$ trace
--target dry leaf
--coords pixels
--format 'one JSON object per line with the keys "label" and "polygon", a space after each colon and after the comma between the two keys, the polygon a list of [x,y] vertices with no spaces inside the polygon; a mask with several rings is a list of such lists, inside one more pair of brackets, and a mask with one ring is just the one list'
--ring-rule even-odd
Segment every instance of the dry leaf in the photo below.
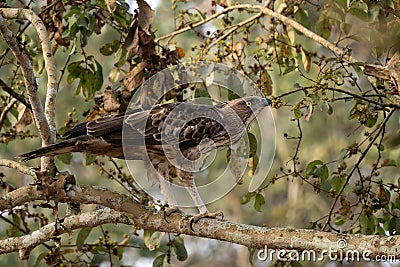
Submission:
{"label": "dry leaf", "polygon": [[103,99],[104,109],[107,113],[116,112],[119,110],[120,106],[120,104],[118,94],[117,92],[111,89],[106,89],[103,94]]}
{"label": "dry leaf", "polygon": [[267,70],[264,69],[262,73],[261,74],[260,80],[261,84],[260,83],[261,90],[264,96],[268,96],[272,94],[272,86],[273,82],[272,79],[269,74]]}
{"label": "dry leaf", "polygon": [[154,10],[143,0],[137,0],[137,2],[139,9],[138,21],[139,25],[144,32],[148,35],[151,35],[150,28],[153,21],[154,15]]}
{"label": "dry leaf", "polygon": [[302,61],[305,71],[308,73],[310,71],[311,65],[311,59],[302,48],[301,50],[302,57]]}
{"label": "dry leaf", "polygon": [[179,47],[176,47],[176,50],[177,56],[180,60],[181,59],[185,56],[185,50],[184,52],[183,48]]}
{"label": "dry leaf", "polygon": [[18,117],[18,121],[15,126],[17,132],[18,132],[22,131],[24,127],[32,123],[33,121],[32,113],[31,112],[25,105],[21,104],[19,104],[17,109],[19,114]]}
{"label": "dry leaf", "polygon": [[132,91],[142,84],[143,82],[144,75],[143,71],[145,68],[147,64],[145,61],[143,61],[139,63],[131,70],[129,72],[123,79],[121,85],[123,90]]}
{"label": "dry leaf", "polygon": [[309,111],[307,115],[305,116],[304,120],[307,122],[309,122],[313,112],[313,104],[311,103],[310,102],[309,107],[308,111]]}
{"label": "dry leaf", "polygon": [[341,196],[340,200],[341,206],[339,210],[339,214],[343,217],[348,218],[350,218],[351,214],[351,208],[350,203],[345,197]]}

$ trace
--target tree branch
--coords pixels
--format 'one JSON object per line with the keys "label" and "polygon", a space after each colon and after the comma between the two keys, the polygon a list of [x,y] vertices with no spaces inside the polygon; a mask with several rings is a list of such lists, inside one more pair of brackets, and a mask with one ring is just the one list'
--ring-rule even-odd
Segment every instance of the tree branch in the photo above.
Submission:
{"label": "tree branch", "polygon": [[[233,10],[238,10],[242,9],[251,10],[259,10],[261,15],[263,14],[277,19],[287,26],[290,26],[316,42],[327,48],[337,55],[342,57],[350,62],[357,62],[359,61],[347,54],[344,50],[328,41],[317,34],[309,30],[297,22],[289,18],[270,9],[265,5],[265,6],[246,4],[237,4],[224,9],[221,11],[205,19],[166,35],[158,38],[155,41],[157,42],[164,39],[168,38],[172,38],[177,35],[202,25],[216,18],[221,15],[225,14]],[[243,25],[260,17],[260,15],[258,14],[238,24],[239,26]],[[229,32],[230,33],[239,28],[234,26]],[[217,41],[212,43],[213,44],[217,43]],[[227,36],[228,34],[223,35]],[[217,39],[220,40],[221,38]]]}
{"label": "tree branch", "polygon": [[293,20],[266,7],[261,8],[260,6],[262,12],[267,15],[271,17],[275,18],[282,22],[284,24],[290,26],[316,42],[327,48],[339,56],[344,56],[342,57],[350,62],[355,62],[359,61],[349,55],[342,49],[323,38],[317,34],[309,30],[297,22]]}
{"label": "tree branch", "polygon": [[[4,8],[0,8],[0,30],[3,37],[11,49],[14,55],[21,66],[28,94],[32,107],[35,120],[42,138],[42,145],[45,146],[55,143],[56,137],[55,112],[55,107],[57,91],[57,70],[51,48],[51,44],[48,33],[42,21],[33,11],[26,9]],[[20,48],[13,34],[8,28],[2,16],[8,19],[26,19],[30,21],[37,31],[43,52],[43,56],[48,78],[47,91],[44,112],[43,110],[39,96],[34,74],[31,63],[28,56],[24,50]],[[54,169],[54,162],[52,158],[44,158],[42,161],[42,171],[50,171]]]}
{"label": "tree branch", "polygon": [[84,213],[79,215],[75,215],[67,217],[61,222],[57,222],[51,223],[27,235],[10,238],[0,241],[0,254],[11,253],[9,252],[19,251],[19,255],[21,259],[27,259],[32,249],[43,243],[48,241],[55,237],[65,233],[69,233],[76,229],[87,227],[93,227],[108,223],[115,223],[132,224],[131,219],[126,215],[113,211],[108,208],[98,210]]}
{"label": "tree branch", "polygon": [[[313,250],[317,251],[338,249],[336,241],[344,239],[347,243],[347,247],[343,249],[344,254],[347,250],[358,251],[361,256],[364,251],[369,250],[371,258],[377,255],[393,255],[400,258],[400,252],[397,248],[400,244],[400,236],[375,236],[347,234],[338,234],[313,230],[303,229],[269,228],[236,223],[229,221],[210,219],[202,219],[193,226],[194,232],[190,227],[190,218],[176,213],[169,216],[167,223],[164,219],[162,212],[156,213],[135,202],[132,197],[103,188],[81,185],[66,184],[67,179],[65,175],[52,184],[52,190],[45,190],[54,194],[45,196],[42,191],[38,191],[35,186],[26,186],[11,192],[4,198],[0,200],[0,210],[7,209],[33,200],[52,200],[59,202],[103,205],[117,211],[129,214],[131,220],[126,220],[139,228],[158,231],[183,234],[225,241],[255,248],[285,249],[302,251],[307,250]],[[11,243],[11,239],[0,242],[1,253],[6,253],[11,250],[4,244]],[[88,219],[87,224],[83,223],[76,228],[91,226],[93,221]],[[10,245],[14,250],[23,248]],[[23,244],[18,243],[24,247],[29,247]],[[113,217],[122,219],[126,217]],[[109,222],[104,218],[104,223]],[[81,217],[70,217],[76,219]],[[47,229],[54,229],[53,226]],[[40,239],[42,243],[45,239]],[[34,242],[37,246],[39,242]]]}
{"label": "tree branch", "polygon": [[9,95],[16,99],[23,104],[29,109],[32,110],[32,109],[31,105],[27,102],[24,96],[19,94],[16,92],[11,88],[1,79],[0,80],[0,88],[7,92]]}
{"label": "tree branch", "polygon": [[159,42],[161,40],[169,38],[170,39],[177,35],[193,29],[213,20],[224,14],[225,14],[233,10],[246,9],[255,9],[253,5],[247,4],[240,4],[236,5],[225,8],[221,11],[212,15],[209,17],[192,24],[189,26],[182,28],[171,33],[160,37],[156,39],[155,38],[155,42]]}
{"label": "tree branch", "polygon": [[17,101],[17,99],[16,98],[12,98],[9,103],[5,106],[0,115],[0,128],[1,128],[8,112],[14,105]]}
{"label": "tree branch", "polygon": [[36,179],[37,178],[36,174],[32,168],[31,170],[31,168],[14,161],[5,159],[0,159],[0,166],[3,166],[15,169],[22,173],[30,176]]}

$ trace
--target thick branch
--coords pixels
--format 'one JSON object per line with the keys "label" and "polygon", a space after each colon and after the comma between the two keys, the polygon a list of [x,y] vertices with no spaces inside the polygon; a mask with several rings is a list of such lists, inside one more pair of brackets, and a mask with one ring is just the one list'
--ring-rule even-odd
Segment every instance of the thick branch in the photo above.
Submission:
{"label": "thick branch", "polygon": [[[56,67],[51,48],[51,44],[48,33],[43,23],[37,15],[33,11],[26,9],[22,9],[0,8],[0,30],[3,37],[6,41],[20,65],[24,76],[26,86],[28,91],[28,95],[30,100],[37,125],[42,138],[42,145],[46,146],[55,143],[56,137],[55,112],[55,106],[57,91],[57,76]],[[7,26],[2,16],[8,19],[26,19],[30,21],[38,33],[43,52],[43,56],[48,77],[47,90],[44,113],[37,91],[37,87],[31,63],[25,51],[19,47],[14,36]],[[50,169],[54,169],[54,161],[50,158],[42,160],[42,171]]]}
{"label": "thick branch", "polygon": [[68,233],[76,229],[87,227],[93,227],[108,223],[116,223],[133,224],[129,217],[120,213],[112,211],[107,208],[90,212],[85,213],[78,215],[74,215],[66,218],[60,223],[51,223],[35,231],[28,235],[10,238],[0,241],[0,254],[8,253],[18,251],[21,259],[27,259],[32,249],[41,244],[48,241],[57,236],[64,233]]}
{"label": "thick branch", "polygon": [[378,236],[339,234],[303,229],[267,228],[213,219],[203,219],[194,225],[194,232],[189,228],[189,217],[178,214],[173,214],[168,218],[169,224],[164,219],[162,213],[156,213],[147,209],[128,196],[102,188],[80,185],[67,185],[57,182],[54,189],[57,194],[45,196],[33,186],[29,186],[18,189],[8,194],[4,199],[0,199],[0,210],[11,208],[29,201],[38,200],[52,200],[60,202],[103,205],[112,209],[132,215],[131,219],[136,226],[144,229],[183,234],[220,240],[256,248],[273,248],[296,250],[317,250],[315,251],[338,249],[337,244],[338,239],[345,239],[348,245],[342,251],[357,250],[361,256],[363,251],[368,250],[372,253],[368,256],[373,257],[377,255],[393,255],[400,258],[400,251],[396,248],[400,246],[400,236]]}
{"label": "thick branch", "polygon": [[0,166],[3,166],[15,169],[24,174],[29,175],[34,178],[37,178],[35,171],[29,167],[26,166],[14,161],[5,159],[0,159]]}

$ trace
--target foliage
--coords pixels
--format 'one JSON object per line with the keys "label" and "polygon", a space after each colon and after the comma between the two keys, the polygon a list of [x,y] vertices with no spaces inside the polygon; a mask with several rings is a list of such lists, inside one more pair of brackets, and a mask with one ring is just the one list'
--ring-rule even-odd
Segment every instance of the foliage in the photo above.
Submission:
{"label": "foliage", "polygon": [[[243,209],[251,202],[251,209],[265,215],[272,208],[270,193],[282,189],[280,184],[300,181],[303,192],[312,189],[312,197],[330,207],[324,212],[307,217],[311,228],[344,233],[394,235],[400,232],[400,178],[397,169],[400,160],[398,130],[400,102],[398,89],[391,82],[380,77],[367,79],[362,69],[368,63],[385,65],[399,47],[400,31],[400,8],[397,1],[305,1],[295,0],[258,2],[243,4],[212,0],[198,7],[190,1],[162,2],[158,8],[160,13],[154,18],[149,6],[142,0],[137,0],[138,9],[133,11],[126,1],[73,1],[49,1],[48,5],[39,7],[39,1],[29,1],[27,8],[40,15],[52,39],[53,51],[60,67],[59,92],[69,96],[68,100],[58,99],[63,111],[73,109],[67,114],[57,114],[59,122],[59,133],[65,132],[79,120],[90,120],[102,115],[125,111],[127,101],[144,80],[166,67],[179,62],[195,62],[206,60],[227,64],[253,79],[265,95],[271,95],[276,112],[278,128],[282,130],[277,150],[277,158],[265,184],[255,192],[241,192]],[[31,259],[37,266],[41,262],[52,263],[98,265],[104,261],[120,262],[127,248],[138,248],[138,255],[155,259],[152,266],[169,266],[174,260],[185,261],[188,257],[183,238],[162,233],[145,231],[139,240],[137,228],[121,231],[101,226],[96,229],[83,228],[69,241],[56,239],[39,254],[32,254]],[[1,41],[0,116],[2,155],[6,155],[6,143],[10,147],[27,138],[34,138],[38,136],[31,124],[33,120],[21,69],[5,43]],[[19,236],[45,225],[57,217],[57,207],[47,203],[19,207],[2,214],[0,218],[8,224],[8,229],[2,229],[2,238]],[[94,166],[103,178],[115,181],[130,194],[152,209],[162,209],[162,205],[150,199],[139,190],[134,180],[119,162],[98,158],[88,155],[85,164]],[[29,24],[21,20],[11,20],[10,27],[19,41],[19,45],[28,52],[40,84],[45,82],[43,77],[44,63],[40,43]],[[300,25],[300,29],[275,17],[268,17],[262,8],[269,8]],[[255,154],[258,145],[251,140],[250,168],[260,164]],[[2,175],[1,184],[5,194],[13,187],[9,177]],[[341,50],[331,51],[323,48],[317,37],[321,37]],[[71,164],[71,155],[59,157],[57,164],[63,168]],[[166,96],[165,100],[184,100],[183,93],[178,91]],[[3,7],[22,7],[20,2],[8,1]],[[88,102],[82,112],[74,102]],[[53,212],[41,212],[39,208],[49,209]],[[267,223],[261,220],[252,223]],[[268,221],[272,226],[277,222]]]}

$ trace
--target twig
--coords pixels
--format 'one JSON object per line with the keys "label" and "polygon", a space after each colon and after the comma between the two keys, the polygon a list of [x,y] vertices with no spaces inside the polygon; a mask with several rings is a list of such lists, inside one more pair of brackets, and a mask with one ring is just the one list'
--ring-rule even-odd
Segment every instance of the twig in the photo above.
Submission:
{"label": "twig", "polygon": [[6,159],[0,159],[0,166],[4,166],[6,167],[15,169],[22,173],[30,176],[34,178],[35,180],[37,177],[35,171],[29,167],[15,161],[10,160]]}
{"label": "twig", "polygon": [[1,79],[0,80],[0,88],[7,92],[10,95],[14,98],[16,99],[23,104],[29,109],[32,110],[32,109],[31,105],[27,102],[24,96],[19,94],[16,92],[11,88]]}
{"label": "twig", "polygon": [[198,22],[194,23],[189,26],[183,28],[171,33],[160,37],[156,39],[155,38],[155,42],[159,42],[161,40],[169,38],[173,38],[175,36],[185,32],[193,29],[213,20],[214,19],[233,10],[246,9],[256,9],[257,6],[252,5],[248,4],[238,4],[240,5],[236,5],[228,7],[219,12],[214,14],[207,18]]}
{"label": "twig", "polygon": [[[155,42],[168,38],[172,38],[177,35],[202,25],[220,16],[233,10],[241,9],[250,10],[259,10],[261,14],[263,14],[277,19],[284,24],[292,27],[306,36],[332,51],[334,53],[338,55],[351,62],[357,62],[359,61],[347,54],[346,51],[333,44],[327,40],[323,38],[317,34],[309,30],[300,24],[293,20],[270,9],[266,6],[255,5],[247,4],[240,4],[231,6],[205,19],[186,27],[156,39]],[[232,30],[236,30],[235,26]],[[261,16],[257,16],[257,18]]]}
{"label": "twig", "polygon": [[207,51],[213,46],[222,40],[223,40],[228,36],[234,32],[241,27],[261,17],[264,14],[261,12],[257,14],[237,24],[227,31],[221,36],[209,44],[205,50],[206,51]]}
{"label": "twig", "polygon": [[[262,11],[259,12],[259,13],[239,23],[234,26],[221,36],[211,43],[209,44],[205,50],[208,50],[213,46],[234,32],[239,28],[259,18],[263,15]],[[262,8],[266,8],[269,4],[271,2],[270,0],[265,2]]]}
{"label": "twig", "polygon": [[384,130],[386,124],[389,119],[394,113],[397,109],[392,109],[388,115],[382,122],[380,126],[378,127],[378,131],[374,137],[370,142],[350,172],[347,176],[345,181],[334,200],[329,211],[329,214],[325,223],[323,227],[322,226],[322,230],[325,230],[326,228],[330,223],[332,214],[336,204],[339,198],[345,189],[349,182],[353,174],[356,170],[367,154],[372,146],[378,138],[380,134],[380,132]]}
{"label": "twig", "polygon": [[16,98],[12,98],[10,102],[6,105],[0,115],[0,128],[1,128],[8,112],[14,105],[18,100]]}
{"label": "twig", "polygon": [[349,55],[342,49],[333,44],[327,40],[323,38],[317,34],[309,30],[300,24],[293,20],[268,8],[267,7],[263,7],[261,11],[265,14],[269,16],[277,19],[283,23],[283,24],[288,25],[292,27],[306,36],[322,45],[323,46],[329,49],[334,53],[338,55],[343,57],[350,62],[357,62],[359,61]]}

